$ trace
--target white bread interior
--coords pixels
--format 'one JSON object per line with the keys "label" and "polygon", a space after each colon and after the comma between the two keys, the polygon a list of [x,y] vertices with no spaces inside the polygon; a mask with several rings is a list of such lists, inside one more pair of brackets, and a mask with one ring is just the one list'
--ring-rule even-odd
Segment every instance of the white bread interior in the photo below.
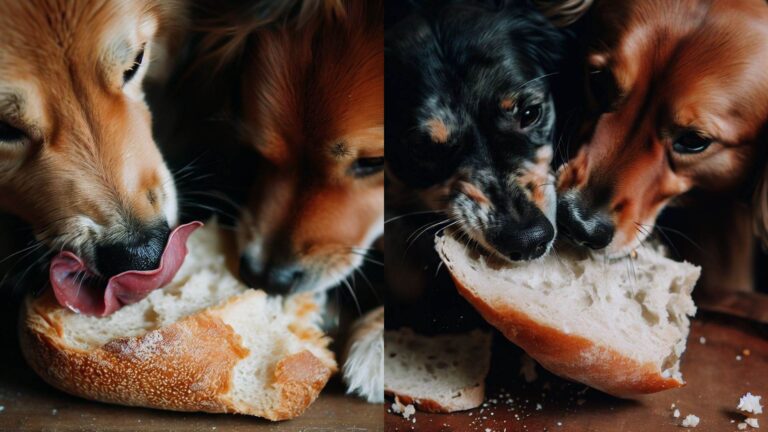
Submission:
{"label": "white bread interior", "polygon": [[433,336],[419,335],[406,328],[385,332],[385,393],[397,397],[404,404],[413,404],[422,411],[437,412],[451,412],[472,409],[482,404],[485,396],[485,379],[490,366],[491,344],[491,334],[479,330],[458,334],[445,334]]}
{"label": "white bread interior", "polygon": [[[58,306],[51,294],[27,299],[21,323],[22,348],[29,364],[50,384],[75,395],[108,402],[184,411],[235,412],[279,420],[298,416],[316,397],[336,368],[333,353],[327,349],[329,340],[319,329],[319,307],[308,294],[285,299],[268,297],[264,292],[248,289],[226,269],[224,249],[218,227],[213,223],[193,233],[188,242],[189,255],[170,285],[153,292],[140,302],[125,307],[104,318],[80,315]],[[169,379],[176,388],[165,389]]]}
{"label": "white bread interior", "polygon": [[670,260],[657,251],[646,248],[638,249],[636,257],[612,260],[578,254],[564,249],[532,262],[511,263],[473,251],[449,235],[436,238],[436,248],[454,279],[460,292],[491,323],[553,373],[581,382],[616,396],[629,396],[640,393],[648,393],[684,385],[678,364],[684,351],[689,328],[689,316],[695,315],[696,308],[691,298],[691,292],[700,274],[700,268],[688,263]]}

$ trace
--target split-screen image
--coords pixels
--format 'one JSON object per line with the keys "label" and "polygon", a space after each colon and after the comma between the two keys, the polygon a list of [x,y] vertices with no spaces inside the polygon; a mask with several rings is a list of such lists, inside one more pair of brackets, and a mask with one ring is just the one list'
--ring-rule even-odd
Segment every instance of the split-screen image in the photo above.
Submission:
{"label": "split-screen image", "polygon": [[0,0],[0,347],[0,431],[420,431],[431,432],[759,430],[768,381],[768,2],[755,0]]}

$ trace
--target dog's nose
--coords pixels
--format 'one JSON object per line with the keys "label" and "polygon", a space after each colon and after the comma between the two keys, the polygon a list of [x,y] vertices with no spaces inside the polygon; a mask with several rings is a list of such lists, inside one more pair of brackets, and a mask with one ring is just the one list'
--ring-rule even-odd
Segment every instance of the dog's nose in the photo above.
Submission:
{"label": "dog's nose", "polygon": [[607,247],[612,241],[615,229],[614,225],[609,214],[604,211],[590,209],[575,194],[558,200],[557,209],[557,222],[561,232],[575,243],[595,250]]}
{"label": "dog's nose", "polygon": [[547,218],[542,215],[532,219],[522,226],[515,224],[498,232],[489,239],[496,249],[511,260],[529,260],[537,258],[543,255],[546,251],[549,244],[553,241],[555,234],[554,228]]}
{"label": "dog's nose", "polygon": [[96,268],[103,277],[110,277],[127,271],[136,270],[140,271],[157,269],[170,233],[170,228],[165,221],[126,236],[124,240],[97,245],[96,250]]}
{"label": "dog's nose", "polygon": [[243,281],[249,286],[265,290],[268,294],[277,295],[282,295],[289,294],[293,288],[297,285],[304,275],[303,267],[295,263],[276,264],[276,263],[260,267],[253,265],[253,262],[246,256],[242,256],[240,264],[240,275]]}

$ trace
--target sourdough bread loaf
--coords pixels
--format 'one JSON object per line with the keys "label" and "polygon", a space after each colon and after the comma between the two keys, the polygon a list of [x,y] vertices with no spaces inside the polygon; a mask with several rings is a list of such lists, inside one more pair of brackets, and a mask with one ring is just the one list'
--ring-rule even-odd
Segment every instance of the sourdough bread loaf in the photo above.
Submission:
{"label": "sourdough bread loaf", "polygon": [[318,307],[310,296],[302,295],[286,299],[271,298],[261,291],[251,290],[237,281],[226,268],[222,243],[217,227],[213,224],[194,232],[188,241],[189,253],[183,265],[170,284],[151,293],[144,299],[102,318],[78,314],[59,306],[50,292],[38,298],[28,297],[25,303],[20,325],[22,350],[30,366],[51,385],[71,394],[98,401],[171,410],[248,414],[274,420],[288,419],[299,415],[313,402],[336,368],[333,353],[327,349],[329,341],[318,327],[319,316]]}
{"label": "sourdough bread loaf", "polygon": [[460,293],[493,325],[547,369],[560,376],[580,382],[616,396],[625,397],[679,387],[684,384],[680,370],[680,358],[684,351],[689,328],[689,317],[697,311],[690,294],[701,269],[688,263],[674,262],[657,251],[646,248],[638,250],[636,256],[613,260],[593,257],[563,250],[532,262],[511,263],[473,251],[449,235],[436,238],[436,248],[452,276]]}

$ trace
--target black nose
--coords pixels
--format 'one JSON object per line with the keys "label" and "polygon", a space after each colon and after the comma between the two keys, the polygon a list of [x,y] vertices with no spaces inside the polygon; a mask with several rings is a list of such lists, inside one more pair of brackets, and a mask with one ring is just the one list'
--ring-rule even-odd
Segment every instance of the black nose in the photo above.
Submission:
{"label": "black nose", "polygon": [[604,211],[592,209],[576,194],[568,194],[558,200],[557,211],[557,220],[561,233],[576,243],[596,250],[605,248],[612,242],[615,228],[610,216]]}
{"label": "black nose", "polygon": [[129,234],[119,241],[96,245],[96,268],[103,277],[110,277],[131,270],[153,270],[159,267],[161,258],[170,233],[170,228],[166,222],[162,222]]}
{"label": "black nose", "polygon": [[262,289],[269,294],[280,295],[289,294],[292,290],[300,281],[304,275],[304,271],[301,266],[293,262],[282,264],[275,263],[264,266],[259,266],[245,255],[241,257],[240,266],[240,276],[245,283],[253,288]]}
{"label": "black nose", "polygon": [[528,260],[537,258],[543,255],[546,251],[547,247],[554,238],[555,234],[554,227],[545,216],[541,215],[532,219],[521,225],[519,222],[515,224],[508,224],[501,230],[489,237],[489,241],[500,253],[513,260]]}

